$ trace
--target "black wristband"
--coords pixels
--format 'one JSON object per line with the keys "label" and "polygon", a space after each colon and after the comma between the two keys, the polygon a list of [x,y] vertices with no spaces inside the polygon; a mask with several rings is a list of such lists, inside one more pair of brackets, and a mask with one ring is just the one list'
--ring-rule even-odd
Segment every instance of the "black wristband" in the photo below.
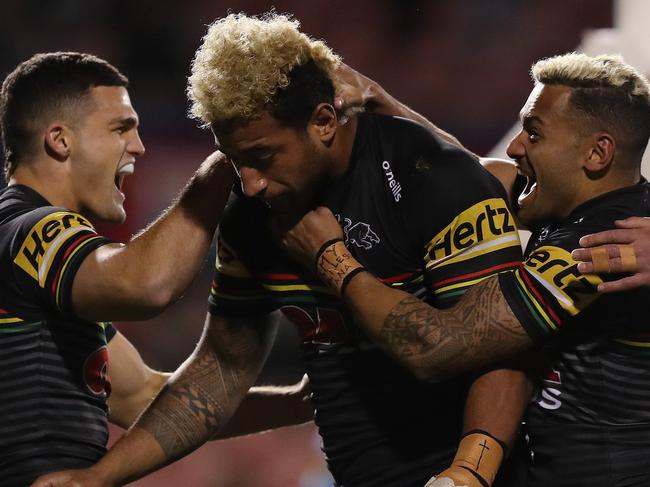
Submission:
{"label": "black wristband", "polygon": [[505,459],[508,448],[507,444],[487,431],[479,429],[474,429],[469,431],[462,435],[461,440],[467,436],[477,433],[478,434],[482,434],[491,438],[495,441],[502,447],[503,451],[503,456]]}
{"label": "black wristband", "polygon": [[352,279],[358,274],[362,272],[367,272],[365,268],[363,267],[358,267],[353,270],[346,275],[343,280],[341,284],[340,290],[340,294],[341,298],[344,298],[344,294],[347,287]]}
{"label": "black wristband", "polygon": [[316,255],[314,264],[316,268],[317,270],[318,268],[318,263],[321,256],[326,249],[327,248],[331,245],[338,242],[343,242],[343,238],[335,238],[329,240],[322,244],[318,251]]}
{"label": "black wristband", "polygon": [[470,468],[462,465],[458,466],[464,469],[471,473],[479,482],[483,487],[490,487],[490,486],[486,480],[477,472]]}

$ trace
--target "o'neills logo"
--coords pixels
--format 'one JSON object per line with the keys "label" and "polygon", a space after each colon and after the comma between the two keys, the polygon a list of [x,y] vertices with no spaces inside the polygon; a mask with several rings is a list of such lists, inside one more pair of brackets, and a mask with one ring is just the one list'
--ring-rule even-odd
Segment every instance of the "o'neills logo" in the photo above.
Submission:
{"label": "o'neills logo", "polygon": [[399,202],[401,198],[401,184],[396,180],[390,164],[388,161],[383,161],[382,166],[388,182],[389,187],[393,195],[395,201]]}

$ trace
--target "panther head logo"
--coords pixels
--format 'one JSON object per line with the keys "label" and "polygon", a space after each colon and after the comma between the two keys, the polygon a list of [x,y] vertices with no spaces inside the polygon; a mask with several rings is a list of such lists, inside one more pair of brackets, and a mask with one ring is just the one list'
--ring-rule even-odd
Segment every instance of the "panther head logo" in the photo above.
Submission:
{"label": "panther head logo", "polygon": [[348,218],[344,218],[346,223],[344,229],[343,228],[346,238],[346,243],[352,243],[357,246],[366,250],[372,248],[373,243],[379,243],[380,240],[377,234],[373,231],[367,223],[359,222],[352,225],[352,221]]}

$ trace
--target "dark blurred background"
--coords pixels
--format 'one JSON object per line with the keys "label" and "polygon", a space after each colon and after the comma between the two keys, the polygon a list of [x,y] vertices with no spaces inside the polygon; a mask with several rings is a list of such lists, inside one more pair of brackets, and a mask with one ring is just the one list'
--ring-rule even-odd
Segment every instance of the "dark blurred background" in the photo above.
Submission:
{"label": "dark blurred background", "polygon": [[[576,49],[585,30],[613,26],[612,0],[353,0],[253,1],[188,0],[181,2],[142,0],[0,0],[0,72],[3,77],[18,63],[38,52],[68,50],[91,52],[111,62],[129,76],[131,99],[141,119],[141,135],[148,152],[138,160],[136,174],[126,181],[128,223],[119,227],[100,226],[102,232],[118,240],[127,240],[165,208],[203,158],[212,151],[212,138],[187,118],[186,81],[194,52],[211,21],[230,12],[263,13],[274,5],[278,12],[291,13],[302,22],[302,30],[329,43],[349,64],[387,87],[388,91],[458,137],[469,149],[485,154],[511,126],[530,89],[529,68],[536,59]],[[331,485],[322,460],[314,427],[310,426],[249,438],[210,444],[183,461],[134,485],[244,487],[248,486],[315,487]],[[150,366],[172,371],[189,355],[199,336],[203,324],[214,256],[209,256],[204,269],[184,298],[161,316],[146,323],[118,323],[119,329],[134,342]],[[292,383],[302,376],[293,330],[286,326],[261,382],[268,383]]]}

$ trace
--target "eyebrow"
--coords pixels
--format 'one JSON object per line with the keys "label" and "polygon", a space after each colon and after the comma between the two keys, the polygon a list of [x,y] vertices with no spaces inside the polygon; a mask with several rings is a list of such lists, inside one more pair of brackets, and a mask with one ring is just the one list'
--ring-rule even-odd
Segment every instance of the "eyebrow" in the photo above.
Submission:
{"label": "eyebrow", "polygon": [[139,126],[139,121],[137,117],[133,116],[127,117],[119,117],[114,119],[110,121],[110,125],[119,125],[123,126],[128,129],[130,129]]}
{"label": "eyebrow", "polygon": [[537,123],[541,125],[545,125],[543,121],[539,116],[535,115],[524,115],[520,114],[520,119],[522,123],[522,124],[531,123]]}

